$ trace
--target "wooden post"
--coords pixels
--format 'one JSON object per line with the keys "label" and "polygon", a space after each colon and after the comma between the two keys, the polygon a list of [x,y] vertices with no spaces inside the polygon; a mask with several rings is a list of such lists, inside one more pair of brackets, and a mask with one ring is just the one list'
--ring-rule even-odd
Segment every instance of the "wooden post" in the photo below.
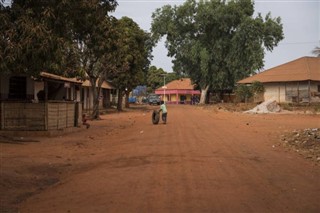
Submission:
{"label": "wooden post", "polygon": [[285,97],[285,102],[287,102],[287,83],[285,81],[285,91],[284,89],[285,93],[284,91]]}
{"label": "wooden post", "polygon": [[74,82],[72,87],[73,89],[73,96],[71,100],[75,101],[76,99],[76,85]]}
{"label": "wooden post", "polygon": [[279,81],[278,90],[278,103],[280,103],[280,89],[281,83]]}
{"label": "wooden post", "polygon": [[45,102],[43,106],[45,111],[45,117],[44,115],[45,123],[44,121],[45,125],[45,130],[48,130],[48,117],[49,115],[48,110],[49,112],[48,107],[48,102]]}
{"label": "wooden post", "polygon": [[298,80],[297,87],[297,103],[299,104],[300,103],[300,99],[299,88],[299,82]]}
{"label": "wooden post", "polygon": [[176,92],[176,104],[179,104],[179,100],[180,102],[178,92]]}
{"label": "wooden post", "polygon": [[4,110],[4,104],[2,101],[0,104],[0,114],[1,112],[0,116],[1,122],[0,129],[4,129],[4,113],[5,115]]}
{"label": "wooden post", "polygon": [[311,101],[311,93],[310,88],[311,84],[310,86],[311,83],[309,79],[308,84],[308,92],[309,98],[308,102],[310,105]]}
{"label": "wooden post", "polygon": [[48,100],[48,85],[47,81],[44,81],[44,91],[45,95],[44,100],[46,103]]}

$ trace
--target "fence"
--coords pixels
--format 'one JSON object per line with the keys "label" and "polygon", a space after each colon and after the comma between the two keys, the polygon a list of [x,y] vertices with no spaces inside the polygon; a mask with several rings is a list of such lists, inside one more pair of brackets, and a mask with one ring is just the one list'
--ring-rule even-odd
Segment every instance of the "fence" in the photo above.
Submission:
{"label": "fence", "polygon": [[55,102],[35,103],[13,102],[0,102],[0,130],[27,131],[40,131],[55,130],[59,130],[71,127],[78,126],[81,119],[81,107],[79,107],[79,103],[71,102]]}

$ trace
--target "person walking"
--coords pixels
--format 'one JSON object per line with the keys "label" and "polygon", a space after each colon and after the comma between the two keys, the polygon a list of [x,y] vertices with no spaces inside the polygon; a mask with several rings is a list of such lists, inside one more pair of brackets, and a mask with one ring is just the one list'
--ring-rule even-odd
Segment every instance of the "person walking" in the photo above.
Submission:
{"label": "person walking", "polygon": [[162,112],[162,120],[165,125],[167,121],[167,109],[164,101],[161,101],[160,109],[159,112]]}

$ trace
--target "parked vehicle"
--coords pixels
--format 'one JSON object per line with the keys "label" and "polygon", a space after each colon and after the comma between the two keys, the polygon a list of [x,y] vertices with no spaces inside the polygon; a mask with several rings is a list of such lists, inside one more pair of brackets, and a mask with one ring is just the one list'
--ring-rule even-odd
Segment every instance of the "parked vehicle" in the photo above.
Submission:
{"label": "parked vehicle", "polygon": [[160,105],[161,100],[159,95],[155,94],[149,94],[148,97],[148,103],[151,105],[155,105],[153,104]]}
{"label": "parked vehicle", "polygon": [[142,103],[146,104],[147,102],[148,104],[148,98],[146,97],[142,97]]}

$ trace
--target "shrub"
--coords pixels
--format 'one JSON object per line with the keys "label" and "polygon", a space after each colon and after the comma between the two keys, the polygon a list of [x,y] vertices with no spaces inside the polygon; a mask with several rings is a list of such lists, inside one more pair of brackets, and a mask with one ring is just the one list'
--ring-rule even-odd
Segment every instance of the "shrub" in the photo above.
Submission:
{"label": "shrub", "polygon": [[247,102],[249,98],[251,98],[253,95],[252,91],[250,86],[242,84],[240,85],[238,85],[235,91],[235,93],[237,97],[237,99],[241,102]]}
{"label": "shrub", "polygon": [[262,83],[258,81],[253,81],[255,82],[252,82],[251,86],[251,90],[253,94],[259,94],[265,92],[265,89]]}

